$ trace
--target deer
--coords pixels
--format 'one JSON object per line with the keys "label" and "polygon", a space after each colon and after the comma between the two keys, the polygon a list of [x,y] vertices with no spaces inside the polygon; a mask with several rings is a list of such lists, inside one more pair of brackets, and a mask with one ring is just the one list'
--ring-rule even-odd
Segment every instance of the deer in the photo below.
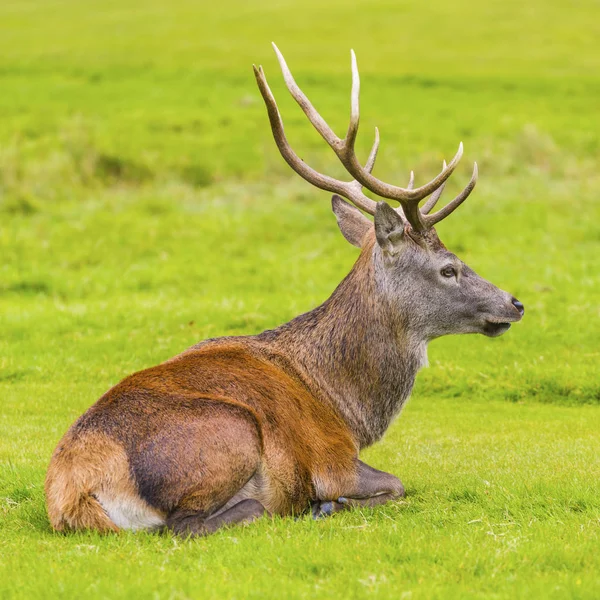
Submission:
{"label": "deer", "polygon": [[[44,485],[50,524],[55,531],[166,530],[181,536],[203,536],[230,525],[247,523],[268,515],[325,517],[355,507],[373,507],[402,498],[406,493],[400,478],[361,462],[360,451],[381,439],[410,396],[418,371],[427,363],[428,342],[445,335],[477,333],[492,337],[502,335],[525,314],[523,304],[477,274],[441,243],[434,226],[455,211],[473,191],[478,175],[476,162],[468,185],[444,207],[432,212],[463,153],[462,142],[452,160],[430,182],[415,188],[413,172],[405,189],[385,182],[372,175],[379,145],[379,131],[364,166],[354,153],[359,121],[359,76],[355,53],[351,51],[351,118],[345,138],[338,138],[298,86],[281,52],[273,45],[289,92],[353,179],[346,182],[315,171],[296,154],[286,139],[282,118],[261,66],[253,69],[278,150],[295,173],[318,189],[333,193],[332,209],[343,237],[361,251],[351,271],[322,305],[280,326],[255,335],[207,339],[156,366],[132,374],[110,389],[69,428],[52,455]],[[365,191],[381,199],[374,201]],[[388,201],[400,203],[396,209]]]}

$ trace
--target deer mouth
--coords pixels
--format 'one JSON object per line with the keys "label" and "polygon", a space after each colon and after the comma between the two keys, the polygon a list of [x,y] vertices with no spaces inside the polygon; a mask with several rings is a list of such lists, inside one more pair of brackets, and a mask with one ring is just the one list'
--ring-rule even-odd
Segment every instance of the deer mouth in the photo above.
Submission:
{"label": "deer mouth", "polygon": [[486,336],[491,337],[495,337],[499,336],[503,334],[511,328],[511,322],[498,322],[486,320],[485,324],[483,328],[483,332]]}

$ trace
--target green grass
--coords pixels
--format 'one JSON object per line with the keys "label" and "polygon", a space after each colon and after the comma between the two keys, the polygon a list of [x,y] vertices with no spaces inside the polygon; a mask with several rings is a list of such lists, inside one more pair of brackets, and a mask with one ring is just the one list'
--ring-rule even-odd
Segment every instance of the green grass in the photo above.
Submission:
{"label": "green grass", "polygon": [[[194,597],[593,598],[600,597],[600,236],[598,100],[600,93],[599,8],[596,1],[578,2],[465,2],[262,2],[254,7],[231,0],[218,5],[188,1],[102,2],[19,0],[0,4],[0,431],[0,597]],[[276,151],[249,65],[262,62],[282,109],[289,137],[304,158],[319,168],[341,176],[342,171],[283,88],[268,42],[276,40],[306,91],[340,134],[348,123],[349,47],[357,51],[363,84],[360,152],[366,153],[375,124],[383,134],[377,174],[401,184],[414,167],[419,182],[434,175],[462,138],[467,154],[447,196],[465,182],[474,159],[482,172],[476,193],[439,231],[446,244],[480,273],[524,301],[527,317],[502,338],[460,337],[438,340],[430,346],[430,367],[421,372],[411,401],[382,443],[365,452],[365,461],[401,476],[409,494],[404,502],[370,511],[356,511],[316,523],[307,519],[266,521],[192,542],[145,534],[59,536],[50,532],[43,501],[43,479],[50,454],[63,432],[101,393],[132,371],[154,364],[206,337],[259,332],[323,302],[358,255],[338,233],[326,195],[295,179]]]}

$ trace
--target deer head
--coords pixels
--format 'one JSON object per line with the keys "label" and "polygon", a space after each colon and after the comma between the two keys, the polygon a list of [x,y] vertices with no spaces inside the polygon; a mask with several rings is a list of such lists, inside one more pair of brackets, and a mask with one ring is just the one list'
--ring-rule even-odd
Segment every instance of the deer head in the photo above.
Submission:
{"label": "deer head", "polygon": [[[351,50],[352,80],[350,123],[345,138],[339,138],[327,124],[295,82],[282,54],[273,43],[288,89],[313,125],[332,149],[354,180],[341,181],[316,171],[302,161],[289,145],[275,99],[267,83],[262,67],[254,68],[256,79],[266,105],[274,139],[283,157],[296,173],[318,188],[335,193],[332,199],[332,207],[343,235],[350,243],[372,254],[378,302],[384,302],[402,321],[405,329],[416,329],[419,338],[428,340],[447,334],[482,333],[488,336],[498,336],[507,331],[511,323],[520,320],[525,312],[523,304],[478,275],[445,247],[438,237],[434,225],[451,214],[469,195],[475,186],[479,174],[475,163],[470,181],[460,194],[435,213],[431,213],[442,193],[446,182],[456,167],[463,153],[462,142],[454,157],[433,180],[415,189],[413,172],[406,188],[398,187],[379,180],[372,173],[379,145],[379,131],[375,129],[375,140],[366,164],[362,166],[356,156],[354,148],[359,122],[359,77],[355,54]],[[376,202],[363,193],[363,188],[380,197],[399,202],[397,210],[384,201]],[[373,215],[373,223],[360,211]],[[429,196],[422,207],[418,205]]]}

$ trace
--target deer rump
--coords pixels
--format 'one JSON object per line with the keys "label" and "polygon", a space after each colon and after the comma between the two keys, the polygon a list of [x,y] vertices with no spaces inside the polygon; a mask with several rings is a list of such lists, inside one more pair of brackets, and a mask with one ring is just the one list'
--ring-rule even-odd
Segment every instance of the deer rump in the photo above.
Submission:
{"label": "deer rump", "polygon": [[88,528],[106,530],[152,528],[175,524],[193,514],[198,526],[185,528],[191,533],[201,533],[211,524],[202,522],[213,519],[244,500],[252,499],[261,504],[260,513],[299,514],[307,509],[324,477],[329,483],[328,496],[339,497],[348,486],[335,489],[331,475],[332,452],[338,459],[340,485],[352,470],[357,447],[339,417],[323,403],[315,399],[294,373],[273,364],[258,343],[253,346],[232,340],[212,343],[186,352],[172,360],[128,377],[104,395],[67,433],[54,452],[46,483],[48,509],[52,526],[57,530]]}

